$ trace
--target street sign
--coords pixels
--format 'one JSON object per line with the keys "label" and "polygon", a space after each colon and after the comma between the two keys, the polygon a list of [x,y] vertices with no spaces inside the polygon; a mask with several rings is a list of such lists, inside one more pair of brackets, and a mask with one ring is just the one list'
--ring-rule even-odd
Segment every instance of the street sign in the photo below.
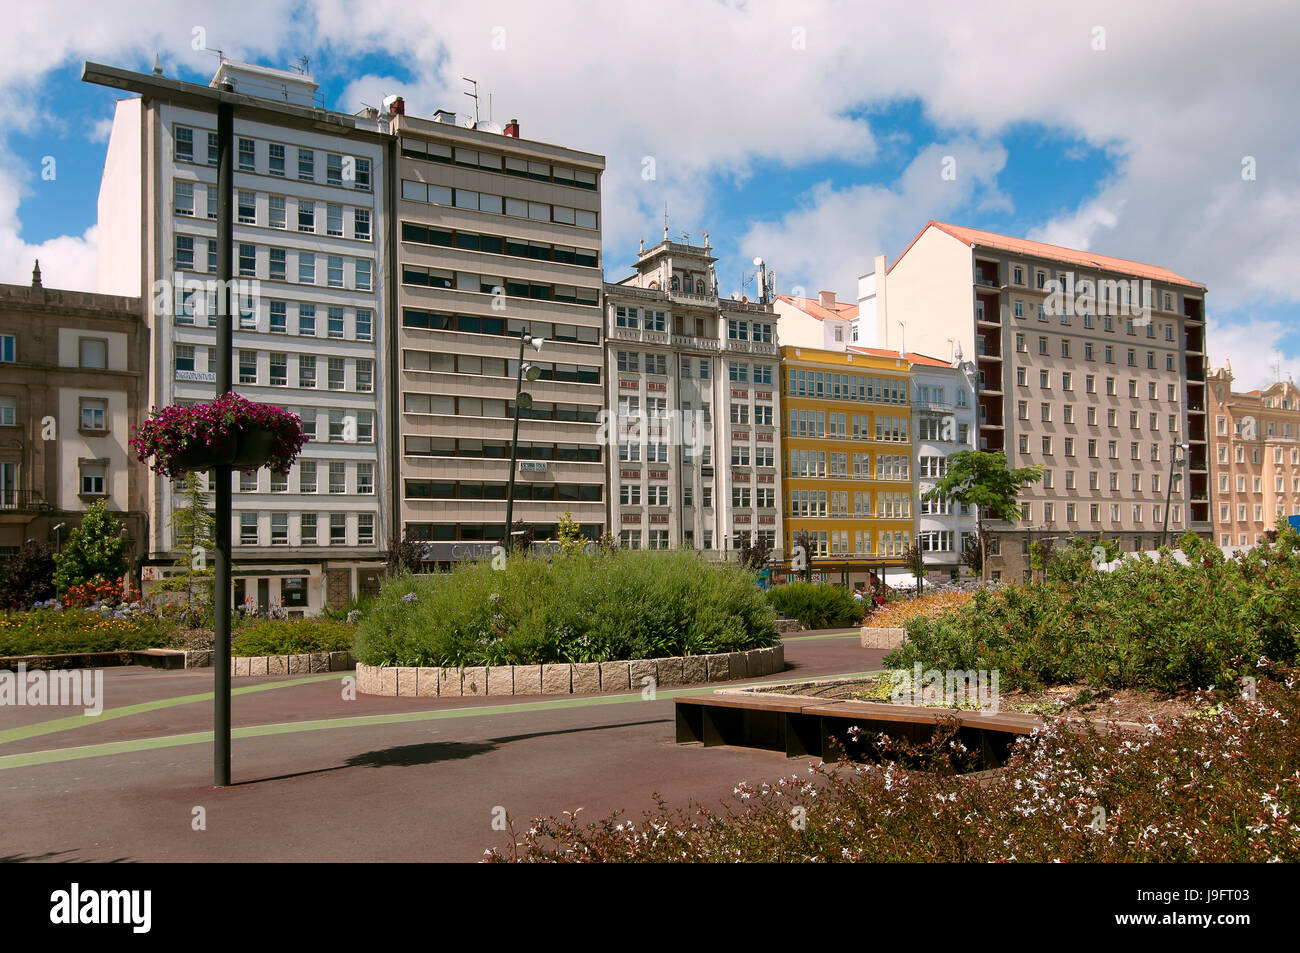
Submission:
{"label": "street sign", "polygon": [[518,467],[521,472],[524,471],[543,472],[547,471],[548,467],[547,461],[540,461],[524,460],[518,462]]}

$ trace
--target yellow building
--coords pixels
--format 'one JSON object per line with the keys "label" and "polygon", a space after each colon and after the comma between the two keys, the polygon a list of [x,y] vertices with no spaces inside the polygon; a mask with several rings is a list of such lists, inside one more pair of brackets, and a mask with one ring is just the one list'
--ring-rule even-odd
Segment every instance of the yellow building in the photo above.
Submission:
{"label": "yellow building", "polygon": [[899,564],[912,539],[913,516],[909,384],[909,364],[896,352],[852,347],[842,352],[784,345],[781,350],[784,536],[786,554],[794,553],[795,540],[806,531],[811,540],[810,557],[824,557],[825,568],[846,573],[852,563],[864,568],[852,575],[855,581],[865,578],[865,564]]}

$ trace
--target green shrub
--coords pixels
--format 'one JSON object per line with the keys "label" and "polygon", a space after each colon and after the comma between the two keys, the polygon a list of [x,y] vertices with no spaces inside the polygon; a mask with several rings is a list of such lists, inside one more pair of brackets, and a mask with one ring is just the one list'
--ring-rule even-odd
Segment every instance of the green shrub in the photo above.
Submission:
{"label": "green shrub", "polygon": [[856,602],[850,593],[838,586],[796,582],[772,589],[767,594],[768,600],[776,610],[787,617],[797,619],[805,628],[816,629],[854,625],[861,622],[864,610],[862,605]]}
{"label": "green shrub", "polygon": [[232,640],[231,650],[233,656],[246,657],[307,654],[351,650],[356,636],[356,628],[343,622],[327,618],[284,620],[259,619],[242,625]]}
{"label": "green shrub", "polygon": [[361,622],[355,653],[360,662],[375,665],[480,665],[585,662],[728,652],[775,644],[774,615],[756,585],[754,573],[733,565],[711,565],[689,552],[613,552],[594,555],[512,556],[502,571],[485,562],[460,565],[448,573],[399,576],[389,582]]}
{"label": "green shrub", "polygon": [[1254,669],[1261,657],[1291,665],[1300,654],[1300,536],[1288,529],[1272,541],[1226,561],[1218,548],[1188,533],[1180,543],[1189,563],[1183,566],[1172,557],[1127,559],[1111,573],[1093,570],[1085,543],[1057,557],[1047,583],[978,591],[968,608],[935,618],[918,618],[907,622],[909,641],[885,658],[886,665],[909,668],[918,661],[926,668],[1000,670],[1003,686],[1035,688],[1047,684],[1081,682],[1096,686],[1166,691],[1217,686],[1223,689]]}
{"label": "green shrub", "polygon": [[140,613],[126,619],[96,610],[69,608],[0,613],[0,656],[9,656],[124,651],[166,647],[175,631],[173,622]]}

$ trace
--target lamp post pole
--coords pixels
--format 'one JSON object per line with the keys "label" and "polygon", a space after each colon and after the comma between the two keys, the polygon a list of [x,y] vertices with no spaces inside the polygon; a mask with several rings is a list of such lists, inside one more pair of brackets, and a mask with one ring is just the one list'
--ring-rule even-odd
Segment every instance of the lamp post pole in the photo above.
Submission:
{"label": "lamp post pole", "polygon": [[[524,354],[526,345],[531,343],[540,350],[542,339],[532,337],[528,331],[521,327],[519,358],[516,377],[516,388],[508,481],[503,545],[507,555],[513,551],[513,537],[512,533],[513,515],[513,495],[516,479],[517,457],[522,388],[525,372]],[[530,380],[536,379],[537,371],[531,370]]]}
{"label": "lamp post pole", "polygon": [[[231,614],[232,582],[231,577],[232,467],[222,464],[211,471],[214,482],[214,539],[216,551],[214,597],[214,786],[228,787],[231,777]],[[217,368],[215,378],[216,397],[221,397],[233,389],[233,330],[231,318],[231,284],[233,276],[233,105],[224,101],[217,106],[218,165],[217,274],[221,289],[217,310],[216,345]],[[233,86],[224,83],[223,92],[233,92]]]}
{"label": "lamp post pole", "polygon": [[[1170,462],[1170,469],[1166,491],[1166,499],[1164,508],[1161,541],[1162,549],[1167,543],[1170,505],[1175,474],[1175,467],[1177,462],[1178,452],[1180,448],[1186,453],[1189,448],[1189,443],[1180,444],[1176,442],[1171,445]],[[1176,475],[1181,476],[1181,472]]]}

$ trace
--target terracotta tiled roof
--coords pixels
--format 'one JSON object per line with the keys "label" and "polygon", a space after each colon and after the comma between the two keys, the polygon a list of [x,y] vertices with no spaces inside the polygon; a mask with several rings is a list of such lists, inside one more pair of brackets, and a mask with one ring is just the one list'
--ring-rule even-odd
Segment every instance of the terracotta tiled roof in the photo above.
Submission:
{"label": "terracotta tiled roof", "polygon": [[1131,260],[1102,255],[1092,252],[1007,236],[991,232],[930,220],[894,263],[898,263],[927,229],[933,226],[964,243],[993,248],[1010,253],[1056,261],[1101,271],[1106,271],[1204,290],[1204,286],[1164,268]]}
{"label": "terracotta tiled roof", "polygon": [[897,351],[885,349],[871,348],[854,345],[849,345],[846,349],[850,352],[895,359],[904,358],[910,363],[930,366],[951,367],[950,363],[925,355],[914,352],[908,352],[904,355]]}
{"label": "terracotta tiled roof", "polygon": [[830,318],[842,320],[849,320],[858,316],[858,305],[835,301],[829,309],[821,306],[818,299],[783,295],[778,295],[777,298],[790,304],[819,320]]}

